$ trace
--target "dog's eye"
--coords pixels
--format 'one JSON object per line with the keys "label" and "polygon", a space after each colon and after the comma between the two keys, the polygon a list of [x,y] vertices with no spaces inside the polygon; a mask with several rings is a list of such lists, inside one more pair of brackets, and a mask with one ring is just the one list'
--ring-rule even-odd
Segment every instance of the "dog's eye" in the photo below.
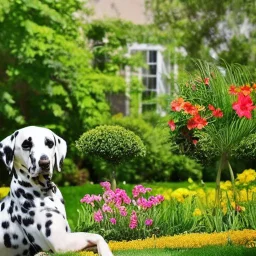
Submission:
{"label": "dog's eye", "polygon": [[45,145],[49,147],[50,148],[52,148],[54,146],[54,142],[51,140],[47,138],[45,140]]}
{"label": "dog's eye", "polygon": [[21,146],[22,146],[23,150],[30,150],[32,147],[32,142],[28,140],[24,140]]}

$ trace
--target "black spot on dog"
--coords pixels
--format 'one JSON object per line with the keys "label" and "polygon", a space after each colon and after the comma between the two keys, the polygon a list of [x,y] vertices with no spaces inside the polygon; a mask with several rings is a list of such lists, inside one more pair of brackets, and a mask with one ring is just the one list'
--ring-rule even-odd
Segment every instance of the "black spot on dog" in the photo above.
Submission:
{"label": "black spot on dog", "polygon": [[15,207],[15,211],[17,212],[18,211],[18,207],[16,205]]}
{"label": "black spot on dog", "polygon": [[29,214],[31,217],[35,216],[35,212],[34,211],[30,211]]}
{"label": "black spot on dog", "polygon": [[18,179],[18,177],[15,169],[13,167],[12,171],[15,178]]}
{"label": "black spot on dog", "polygon": [[4,229],[8,229],[9,227],[9,222],[8,221],[4,221],[3,223],[2,221],[2,228]]}
{"label": "black spot on dog", "polygon": [[33,255],[43,250],[42,249],[39,245],[38,245],[34,243],[32,243],[29,248],[29,251],[30,255]]}
{"label": "black spot on dog", "polygon": [[66,225],[66,232],[68,232],[68,227]]}
{"label": "black spot on dog", "polygon": [[54,202],[54,199],[51,197],[48,198],[53,202]]}
{"label": "black spot on dog", "polygon": [[50,148],[52,148],[54,146],[54,142],[51,140],[47,138],[45,138],[45,145],[49,147]]}
{"label": "black spot on dog", "polygon": [[13,213],[13,207],[11,205],[8,209],[8,213],[11,214]]}
{"label": "black spot on dog", "polygon": [[46,203],[42,202],[41,201],[40,206],[44,207],[42,206],[45,206],[45,204]]}
{"label": "black spot on dog", "polygon": [[21,180],[23,181],[18,181],[18,183],[22,186],[28,188],[33,186],[28,182]]}
{"label": "black spot on dog", "polygon": [[29,244],[28,243],[26,238],[23,238],[22,243],[25,245]]}
{"label": "black spot on dog", "polygon": [[19,245],[15,244],[17,245],[13,245],[12,248],[14,249],[18,249],[19,247]]}
{"label": "black spot on dog", "polygon": [[45,233],[47,238],[48,237],[51,235],[51,230],[48,228],[47,228]]}
{"label": "black spot on dog", "polygon": [[40,197],[40,193],[38,191],[34,190],[33,193],[36,197]]}
{"label": "black spot on dog", "polygon": [[11,141],[13,141],[14,137],[14,135],[11,136]]}
{"label": "black spot on dog", "polygon": [[16,239],[14,240],[18,239],[18,235],[17,234],[13,234],[13,239]]}
{"label": "black spot on dog", "polygon": [[13,159],[14,153],[14,152],[9,146],[5,146],[3,151],[4,151],[5,156],[6,154],[6,163],[8,166]]}
{"label": "black spot on dog", "polygon": [[25,193],[27,194],[24,194],[24,198],[25,198],[29,200],[33,200],[34,198],[35,197],[31,194],[29,193]]}
{"label": "black spot on dog", "polygon": [[28,251],[29,252],[26,248],[23,252],[23,254],[24,256],[28,255]]}
{"label": "black spot on dog", "polygon": [[59,145],[61,142],[61,140],[59,138],[58,141]]}
{"label": "black spot on dog", "polygon": [[5,202],[3,202],[1,206],[1,211],[3,211],[5,207]]}
{"label": "black spot on dog", "polygon": [[27,213],[28,211],[26,208],[22,207],[21,208],[22,213]]}
{"label": "black spot on dog", "polygon": [[46,217],[48,218],[52,217],[52,214],[50,213],[46,213]]}
{"label": "black spot on dog", "polygon": [[37,224],[37,228],[40,232],[41,228],[41,225],[39,224]]}
{"label": "black spot on dog", "polygon": [[31,244],[32,243],[35,241],[34,237],[30,234],[28,232],[27,237]]}
{"label": "black spot on dog", "polygon": [[20,170],[20,173],[23,174],[24,174],[24,172],[21,168]]}
{"label": "black spot on dog", "polygon": [[27,228],[29,225],[33,225],[34,224],[34,220],[31,218],[25,218],[23,219],[23,223]]}
{"label": "black spot on dog", "polygon": [[16,216],[11,215],[13,216],[11,216],[11,221],[14,223],[16,220]]}
{"label": "black spot on dog", "polygon": [[3,146],[2,142],[1,144],[0,142],[0,148],[4,147]]}
{"label": "black spot on dog", "polygon": [[19,131],[16,131],[14,135],[16,138],[19,133]]}
{"label": "black spot on dog", "polygon": [[32,148],[33,145],[31,137],[29,137],[28,140],[24,140],[21,145],[23,149],[23,150],[28,151]]}
{"label": "black spot on dog", "polygon": [[45,227],[48,228],[52,225],[52,222],[53,221],[49,220],[45,223]]}
{"label": "black spot on dog", "polygon": [[5,247],[10,248],[11,248],[12,244],[11,243],[11,239],[9,234],[5,233],[4,236],[4,243]]}

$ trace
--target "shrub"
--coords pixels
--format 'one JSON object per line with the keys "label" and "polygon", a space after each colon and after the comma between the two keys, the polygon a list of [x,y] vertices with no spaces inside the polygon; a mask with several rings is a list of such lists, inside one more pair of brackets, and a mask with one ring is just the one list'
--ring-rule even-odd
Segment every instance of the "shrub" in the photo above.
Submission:
{"label": "shrub", "polygon": [[[172,147],[170,144],[170,138],[169,129],[156,124],[155,120],[152,125],[140,118],[125,117],[115,116],[110,122],[114,124],[122,126],[132,131],[141,138],[146,148],[147,153],[145,158],[137,158],[128,163],[124,163],[119,167],[118,178],[119,180],[123,180],[134,183],[138,182],[153,181],[187,180],[188,176],[194,179],[201,179],[202,166],[195,161],[185,156],[176,155],[172,153]],[[94,164],[98,170],[102,170],[102,165],[98,162]],[[161,123],[161,117],[158,115],[158,123]],[[154,114],[154,121],[156,118]]]}
{"label": "shrub", "polygon": [[111,178],[113,191],[116,187],[116,165],[140,156],[143,157],[146,153],[145,147],[143,143],[139,137],[132,132],[120,126],[103,125],[84,133],[76,143],[77,148],[82,152],[89,155],[101,157],[103,159],[108,163],[112,165],[112,173]]}

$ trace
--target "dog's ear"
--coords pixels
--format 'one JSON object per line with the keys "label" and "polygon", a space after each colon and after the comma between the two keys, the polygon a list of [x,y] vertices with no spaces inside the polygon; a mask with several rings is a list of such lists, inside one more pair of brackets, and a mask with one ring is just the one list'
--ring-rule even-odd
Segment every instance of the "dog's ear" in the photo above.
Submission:
{"label": "dog's ear", "polygon": [[55,144],[55,167],[60,173],[62,165],[66,155],[67,151],[67,146],[66,141],[61,138],[54,133],[53,132]]}
{"label": "dog's ear", "polygon": [[0,157],[9,171],[10,172],[12,171],[14,159],[14,151],[16,136],[17,136],[19,132],[17,130],[14,134],[7,137],[2,141],[0,143]]}

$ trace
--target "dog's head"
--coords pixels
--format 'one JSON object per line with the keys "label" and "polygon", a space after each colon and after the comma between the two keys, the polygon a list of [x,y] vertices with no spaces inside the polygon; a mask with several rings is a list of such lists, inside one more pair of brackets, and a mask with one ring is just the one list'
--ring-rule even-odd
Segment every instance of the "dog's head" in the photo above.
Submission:
{"label": "dog's head", "polygon": [[0,144],[0,157],[3,161],[7,168],[11,171],[13,166],[17,169],[26,169],[29,174],[33,177],[36,177],[41,174],[45,174],[51,177],[54,168],[57,168],[58,171],[61,171],[61,167],[67,151],[67,146],[65,141],[54,133],[48,129],[34,126],[30,126],[25,128],[18,130],[13,134],[4,139]]}

